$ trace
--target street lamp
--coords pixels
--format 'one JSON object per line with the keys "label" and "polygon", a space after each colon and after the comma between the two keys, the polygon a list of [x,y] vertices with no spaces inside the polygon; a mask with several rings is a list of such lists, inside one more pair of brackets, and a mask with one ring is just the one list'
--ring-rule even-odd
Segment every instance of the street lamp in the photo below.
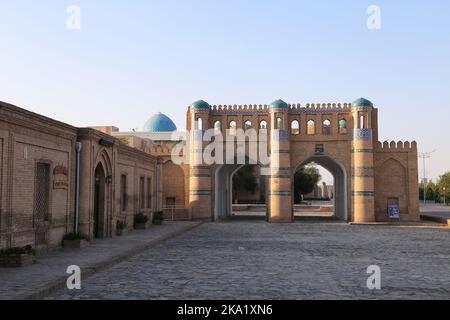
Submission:
{"label": "street lamp", "polygon": [[446,204],[446,194],[445,196],[446,187],[443,187],[444,199],[444,207]]}

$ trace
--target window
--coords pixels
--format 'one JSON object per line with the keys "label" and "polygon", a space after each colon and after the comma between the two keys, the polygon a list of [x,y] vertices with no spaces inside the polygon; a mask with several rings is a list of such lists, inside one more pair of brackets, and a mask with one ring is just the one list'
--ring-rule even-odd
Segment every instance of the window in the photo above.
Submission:
{"label": "window", "polygon": [[127,209],[128,202],[127,187],[127,176],[124,174],[121,175],[120,186],[120,191],[121,199],[120,197],[121,203],[121,211],[126,211]]}
{"label": "window", "polygon": [[236,133],[237,124],[236,121],[232,120],[234,121],[230,121],[229,124],[229,131],[231,135],[237,134]]}
{"label": "window", "polygon": [[252,127],[252,122],[248,120],[246,122],[245,120],[244,126],[245,130],[251,129]]}
{"label": "window", "polygon": [[203,121],[201,117],[199,117],[198,119],[197,117],[196,124],[196,129],[199,130],[203,130]]}
{"label": "window", "polygon": [[216,132],[220,132],[221,130],[221,126],[222,128],[221,123],[221,121],[215,121],[214,125],[214,129]]}
{"label": "window", "polygon": [[364,114],[360,114],[359,121],[359,128],[362,129],[366,127],[365,120],[365,116]]}
{"label": "window", "polygon": [[322,130],[323,134],[330,134],[331,132],[331,124],[330,120],[327,119],[323,121],[323,123]]}
{"label": "window", "polygon": [[46,229],[45,224],[49,221],[50,199],[50,164],[44,163],[37,163],[36,167],[35,186],[34,214],[33,219],[33,226],[35,229],[35,241],[36,245],[46,244]]}
{"label": "window", "polygon": [[347,121],[345,119],[341,119],[339,122],[339,133],[347,133]]}
{"label": "window", "polygon": [[277,117],[276,120],[276,125],[275,129],[281,130],[282,128],[282,119],[281,117]]}
{"label": "window", "polygon": [[153,189],[152,182],[152,178],[147,178],[147,208],[151,209],[152,207],[152,199]]}
{"label": "window", "polygon": [[139,196],[140,208],[143,209],[145,208],[145,178],[141,176],[139,186],[140,194]]}
{"label": "window", "polygon": [[267,122],[264,120],[263,119],[260,123],[260,129],[267,129]]}
{"label": "window", "polygon": [[299,126],[299,121],[297,120],[293,120],[291,123],[291,134],[296,135],[298,135],[300,133]]}
{"label": "window", "polygon": [[48,221],[49,217],[49,212],[50,190],[50,165],[46,163],[37,163],[36,169],[35,192],[35,219],[40,222],[44,221]]}
{"label": "window", "polygon": [[307,122],[307,134],[310,135],[314,135],[315,133],[315,124],[314,119],[313,121],[312,119]]}

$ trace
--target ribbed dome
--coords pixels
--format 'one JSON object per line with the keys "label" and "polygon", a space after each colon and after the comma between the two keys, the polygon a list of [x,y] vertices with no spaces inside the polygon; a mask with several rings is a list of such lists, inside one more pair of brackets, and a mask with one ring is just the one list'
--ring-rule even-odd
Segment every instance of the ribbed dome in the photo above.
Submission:
{"label": "ribbed dome", "polygon": [[143,130],[145,132],[172,132],[177,130],[177,128],[173,121],[168,117],[165,115],[161,113],[157,113],[149,118],[147,122],[145,124]]}
{"label": "ribbed dome", "polygon": [[352,103],[352,106],[357,107],[373,107],[373,103],[370,101],[364,98],[360,98],[358,99]]}

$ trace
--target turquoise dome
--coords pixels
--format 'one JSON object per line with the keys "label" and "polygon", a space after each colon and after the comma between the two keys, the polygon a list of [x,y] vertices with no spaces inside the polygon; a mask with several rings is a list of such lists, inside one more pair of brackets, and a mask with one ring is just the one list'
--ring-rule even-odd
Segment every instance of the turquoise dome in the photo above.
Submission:
{"label": "turquoise dome", "polygon": [[357,107],[373,107],[373,103],[370,101],[364,98],[360,98],[358,99],[352,103],[352,106]]}
{"label": "turquoise dome", "polygon": [[277,108],[287,108],[289,107],[287,103],[280,99],[279,99],[275,101],[270,105],[270,107]]}
{"label": "turquoise dome", "polygon": [[191,107],[195,109],[210,109],[210,105],[206,102],[203,100],[199,100],[191,104]]}
{"label": "turquoise dome", "polygon": [[147,122],[145,124],[143,130],[145,132],[172,132],[177,130],[177,128],[173,121],[168,117],[165,115],[161,113],[157,113],[149,118]]}

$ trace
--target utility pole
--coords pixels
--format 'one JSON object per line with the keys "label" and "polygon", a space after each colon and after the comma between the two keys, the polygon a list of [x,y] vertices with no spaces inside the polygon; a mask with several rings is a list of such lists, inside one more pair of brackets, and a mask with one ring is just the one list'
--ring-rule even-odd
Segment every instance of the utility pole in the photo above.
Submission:
{"label": "utility pole", "polygon": [[426,205],[427,183],[426,172],[426,159],[431,158],[432,154],[437,150],[434,150],[430,152],[426,152],[420,153],[419,152],[418,157],[422,159],[423,163],[423,178],[424,192],[423,190],[424,196],[424,205]]}

